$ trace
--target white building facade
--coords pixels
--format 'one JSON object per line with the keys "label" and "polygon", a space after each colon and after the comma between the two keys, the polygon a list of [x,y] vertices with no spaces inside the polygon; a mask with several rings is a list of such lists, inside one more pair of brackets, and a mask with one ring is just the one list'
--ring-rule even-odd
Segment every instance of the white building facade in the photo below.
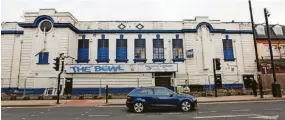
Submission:
{"label": "white building facade", "polygon": [[252,76],[256,74],[256,68],[253,37],[250,23],[228,22],[222,22],[218,20],[211,20],[207,17],[196,17],[195,19],[179,21],[79,21],[69,13],[65,12],[58,12],[53,9],[40,9],[40,12],[28,12],[24,14],[25,21],[12,23],[8,22],[2,23],[1,40],[2,47],[1,60],[1,66],[2,91],[6,92],[12,89],[25,89],[32,94],[43,94],[47,88],[57,88],[57,78],[59,71],[54,71],[54,59],[64,52],[65,60],[64,72],[61,76],[61,82],[62,94],[97,94],[107,84],[111,93],[126,93],[136,87],[155,86],[165,86],[170,88],[181,85],[200,85],[206,88],[213,87],[214,83],[213,70],[213,58],[221,58],[221,69],[216,73],[221,76],[221,80],[224,88],[243,88],[244,84],[243,79],[247,76]]}

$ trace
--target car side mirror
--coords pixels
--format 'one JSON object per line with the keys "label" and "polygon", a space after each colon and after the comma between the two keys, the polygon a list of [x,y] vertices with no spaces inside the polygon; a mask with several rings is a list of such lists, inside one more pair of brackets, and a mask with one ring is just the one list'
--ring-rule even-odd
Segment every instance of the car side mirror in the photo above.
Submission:
{"label": "car side mirror", "polygon": [[174,95],[175,94],[170,94],[170,97],[173,97]]}

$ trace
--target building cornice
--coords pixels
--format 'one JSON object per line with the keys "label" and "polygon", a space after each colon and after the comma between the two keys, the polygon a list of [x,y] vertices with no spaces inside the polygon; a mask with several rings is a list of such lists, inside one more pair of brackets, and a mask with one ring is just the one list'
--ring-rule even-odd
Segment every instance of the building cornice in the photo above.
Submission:
{"label": "building cornice", "polygon": [[232,34],[253,34],[252,30],[235,30],[217,29],[213,28],[211,24],[207,22],[201,22],[197,25],[195,29],[190,29],[172,30],[81,30],[77,28],[77,27],[70,23],[55,23],[52,17],[45,15],[41,15],[36,18],[33,23],[18,23],[19,26],[23,28],[34,28],[38,27],[38,26],[41,21],[46,19],[51,21],[52,22],[54,27],[57,28],[68,28],[72,30],[74,32],[79,34],[98,33],[197,33],[198,29],[203,25],[207,25],[206,26],[209,30],[211,33],[215,33]]}

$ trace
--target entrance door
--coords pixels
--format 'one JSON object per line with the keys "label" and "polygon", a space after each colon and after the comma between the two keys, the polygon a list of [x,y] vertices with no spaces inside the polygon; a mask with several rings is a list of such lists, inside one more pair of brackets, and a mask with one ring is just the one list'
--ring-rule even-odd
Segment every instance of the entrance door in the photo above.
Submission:
{"label": "entrance door", "polygon": [[253,80],[254,76],[255,75],[243,75],[243,80],[245,88],[251,88],[250,83],[251,83],[250,78],[252,78]]}
{"label": "entrance door", "polygon": [[164,72],[166,73],[155,73],[155,86],[170,87],[171,85],[171,81],[172,73]]}
{"label": "entrance door", "polygon": [[64,94],[72,94],[72,90],[73,78],[66,78],[65,85]]}

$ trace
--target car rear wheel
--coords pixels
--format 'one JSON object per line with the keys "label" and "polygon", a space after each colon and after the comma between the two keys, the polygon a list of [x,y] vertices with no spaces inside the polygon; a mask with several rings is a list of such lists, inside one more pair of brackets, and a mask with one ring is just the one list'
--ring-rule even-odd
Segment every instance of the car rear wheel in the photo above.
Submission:
{"label": "car rear wheel", "polygon": [[187,112],[191,110],[191,105],[189,101],[183,101],[181,104],[181,109],[183,112]]}
{"label": "car rear wheel", "polygon": [[139,113],[143,112],[145,108],[144,109],[144,104],[141,102],[137,102],[135,103],[134,103],[133,107],[133,111],[137,113]]}

